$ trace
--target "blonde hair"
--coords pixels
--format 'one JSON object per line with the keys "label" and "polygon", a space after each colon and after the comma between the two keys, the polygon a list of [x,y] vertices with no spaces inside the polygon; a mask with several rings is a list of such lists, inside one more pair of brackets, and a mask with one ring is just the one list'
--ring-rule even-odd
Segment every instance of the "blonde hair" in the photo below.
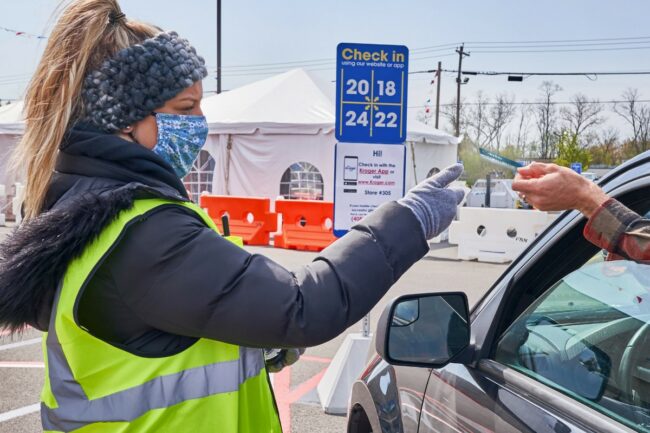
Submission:
{"label": "blonde hair", "polygon": [[24,206],[25,219],[33,218],[41,212],[55,165],[59,146],[67,131],[82,114],[81,92],[87,73],[100,66],[102,62],[122,49],[141,42],[157,34],[161,29],[148,24],[124,19],[117,0],[74,0],[67,5],[53,28],[43,55],[27,90],[24,109],[25,131],[12,156],[12,166],[19,171],[26,170],[27,179]]}

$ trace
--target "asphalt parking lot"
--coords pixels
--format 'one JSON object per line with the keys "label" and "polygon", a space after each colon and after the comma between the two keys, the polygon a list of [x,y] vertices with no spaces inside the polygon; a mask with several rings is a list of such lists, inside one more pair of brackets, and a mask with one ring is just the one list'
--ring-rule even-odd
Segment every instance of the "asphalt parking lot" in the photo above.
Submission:
{"label": "asphalt parking lot", "polygon": [[[0,335],[0,433],[33,433],[41,431],[38,412],[39,395],[43,380],[43,370],[40,341],[40,332],[29,330],[18,336]],[[307,350],[300,362],[275,376],[274,385],[285,432],[314,433],[345,432],[345,417],[324,414],[318,401],[316,386],[347,333],[359,332],[362,324],[356,324],[339,337],[325,344]],[[471,306],[478,300],[505,269],[504,265],[457,261],[452,259],[454,250],[449,246],[434,247],[430,254],[411,268],[388,293],[371,313],[371,327],[373,331],[376,319],[389,299],[403,294],[428,291],[463,291],[467,293]],[[288,268],[295,268],[311,261],[316,254],[269,248],[249,248],[249,251],[266,255]],[[7,233],[7,229],[0,228],[0,237]]]}

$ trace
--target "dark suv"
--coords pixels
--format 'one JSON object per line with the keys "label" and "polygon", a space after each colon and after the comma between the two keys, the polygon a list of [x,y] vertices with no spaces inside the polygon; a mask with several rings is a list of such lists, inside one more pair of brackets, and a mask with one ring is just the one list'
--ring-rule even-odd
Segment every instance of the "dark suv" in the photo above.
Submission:
{"label": "dark suv", "polygon": [[[381,316],[375,336],[377,353],[353,388],[348,415],[348,432],[462,433],[513,432],[558,433],[581,432],[650,432],[650,266],[627,261],[603,262],[604,254],[582,237],[585,218],[575,211],[563,214],[514,262],[469,314],[465,294],[451,292],[404,296],[392,301]],[[606,192],[640,214],[650,211],[650,152],[646,152],[612,171],[599,182]]]}

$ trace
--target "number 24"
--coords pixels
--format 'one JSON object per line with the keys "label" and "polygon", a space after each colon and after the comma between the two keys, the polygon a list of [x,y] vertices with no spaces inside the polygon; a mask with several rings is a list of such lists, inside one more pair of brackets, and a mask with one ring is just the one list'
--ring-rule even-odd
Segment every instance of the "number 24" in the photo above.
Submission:
{"label": "number 24", "polygon": [[[390,128],[397,127],[397,114],[392,112],[387,114],[382,112],[376,112],[374,118],[375,116],[376,121],[374,124],[375,127],[388,127]],[[346,126],[356,126],[360,125],[367,127],[369,123],[368,120],[368,116],[366,111],[361,112],[358,116],[356,112],[352,111],[348,111],[346,114]]]}

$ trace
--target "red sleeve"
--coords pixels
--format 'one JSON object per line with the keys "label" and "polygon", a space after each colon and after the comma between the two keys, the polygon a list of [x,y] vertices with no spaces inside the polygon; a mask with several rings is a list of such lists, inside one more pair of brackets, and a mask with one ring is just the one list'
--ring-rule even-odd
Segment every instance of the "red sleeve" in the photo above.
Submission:
{"label": "red sleeve", "polygon": [[613,254],[609,259],[627,259],[639,262],[650,263],[650,220],[643,218],[614,199],[609,199],[598,208],[589,220],[584,230],[584,235],[587,240]]}

